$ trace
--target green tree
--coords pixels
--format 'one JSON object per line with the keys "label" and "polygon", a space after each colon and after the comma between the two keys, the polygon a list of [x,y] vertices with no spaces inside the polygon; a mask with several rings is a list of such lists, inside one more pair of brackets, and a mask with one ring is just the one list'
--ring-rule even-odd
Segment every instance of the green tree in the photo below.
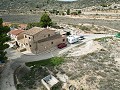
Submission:
{"label": "green tree", "polygon": [[70,9],[67,9],[67,15],[70,15]]}
{"label": "green tree", "polygon": [[15,23],[10,26],[10,27],[14,28],[18,28],[19,26],[19,25]]}
{"label": "green tree", "polygon": [[79,9],[78,14],[81,14],[81,10],[80,11]]}
{"label": "green tree", "polygon": [[0,60],[1,62],[5,62],[7,60],[6,53],[8,53],[4,50],[6,49],[10,46],[4,42],[6,42],[10,40],[10,38],[7,34],[10,30],[11,29],[7,26],[3,27],[5,26],[2,26],[2,22],[3,22],[2,18],[0,18]]}
{"label": "green tree", "polygon": [[2,18],[0,18],[0,27],[1,27],[3,22]]}
{"label": "green tree", "polygon": [[76,12],[72,12],[71,15],[78,15],[78,13]]}
{"label": "green tree", "polygon": [[48,26],[52,26],[52,21],[48,14],[46,13],[44,14],[43,15],[40,20],[40,26],[46,28]]}
{"label": "green tree", "polygon": [[109,6],[105,3],[101,4],[102,7],[106,7]]}
{"label": "green tree", "polygon": [[40,23],[38,22],[34,23],[28,23],[27,25],[27,29],[29,29],[36,26],[36,27],[40,27]]}
{"label": "green tree", "polygon": [[63,17],[65,14],[63,11],[62,13]]}
{"label": "green tree", "polygon": [[72,34],[70,32],[66,32],[67,37],[68,36]]}

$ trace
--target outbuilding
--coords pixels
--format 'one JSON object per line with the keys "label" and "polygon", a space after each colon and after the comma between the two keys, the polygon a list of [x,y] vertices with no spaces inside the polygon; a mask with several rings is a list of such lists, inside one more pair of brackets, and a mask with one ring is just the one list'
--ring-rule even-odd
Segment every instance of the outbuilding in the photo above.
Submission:
{"label": "outbuilding", "polygon": [[26,30],[13,29],[15,30],[11,30],[8,34],[11,38],[12,39],[16,41],[17,41],[17,39],[20,35],[20,34],[24,32]]}
{"label": "outbuilding", "polygon": [[59,80],[52,75],[49,75],[47,76],[42,79],[41,80],[42,84],[48,89],[46,90],[52,90],[53,87],[59,83]]}

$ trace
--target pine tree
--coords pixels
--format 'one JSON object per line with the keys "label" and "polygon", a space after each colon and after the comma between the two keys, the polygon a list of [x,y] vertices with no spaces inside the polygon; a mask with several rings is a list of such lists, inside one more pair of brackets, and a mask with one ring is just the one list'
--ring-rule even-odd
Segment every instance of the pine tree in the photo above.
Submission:
{"label": "pine tree", "polygon": [[1,17],[0,20],[0,62],[5,62],[7,60],[6,53],[8,53],[4,50],[6,49],[10,46],[7,44],[4,43],[10,40],[9,36],[7,36],[7,34],[10,30],[10,28],[6,26],[4,26],[2,25],[3,21]]}
{"label": "pine tree", "polygon": [[48,25],[49,27],[52,26],[52,21],[48,14],[46,13],[44,14],[43,15],[40,20],[40,26],[46,28]]}
{"label": "pine tree", "polygon": [[70,15],[70,9],[67,9],[67,15]]}

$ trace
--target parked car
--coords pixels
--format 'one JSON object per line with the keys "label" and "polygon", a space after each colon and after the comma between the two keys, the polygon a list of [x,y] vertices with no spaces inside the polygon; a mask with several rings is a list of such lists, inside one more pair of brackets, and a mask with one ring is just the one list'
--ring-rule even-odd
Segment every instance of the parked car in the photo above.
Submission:
{"label": "parked car", "polygon": [[60,49],[61,49],[67,46],[67,44],[65,43],[61,43],[56,46]]}
{"label": "parked car", "polygon": [[84,36],[80,36],[79,39],[80,40],[82,40],[86,38]]}

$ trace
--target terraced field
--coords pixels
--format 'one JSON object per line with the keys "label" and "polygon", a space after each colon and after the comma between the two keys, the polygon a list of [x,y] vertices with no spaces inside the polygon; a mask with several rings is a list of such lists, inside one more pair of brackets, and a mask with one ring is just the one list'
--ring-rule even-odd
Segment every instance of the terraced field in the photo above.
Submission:
{"label": "terraced field", "polygon": [[[59,23],[72,24],[76,24],[83,23],[84,24],[85,23],[94,24],[102,26],[106,26],[111,28],[119,30],[120,29],[120,25],[118,24],[120,24],[120,20],[103,20],[89,19],[85,19],[71,18],[59,16],[51,16],[52,20],[55,22]],[[24,23],[35,22],[39,22],[40,16],[43,14],[39,15],[4,15],[0,16],[0,18],[3,18],[5,22],[6,21],[13,22]]]}

